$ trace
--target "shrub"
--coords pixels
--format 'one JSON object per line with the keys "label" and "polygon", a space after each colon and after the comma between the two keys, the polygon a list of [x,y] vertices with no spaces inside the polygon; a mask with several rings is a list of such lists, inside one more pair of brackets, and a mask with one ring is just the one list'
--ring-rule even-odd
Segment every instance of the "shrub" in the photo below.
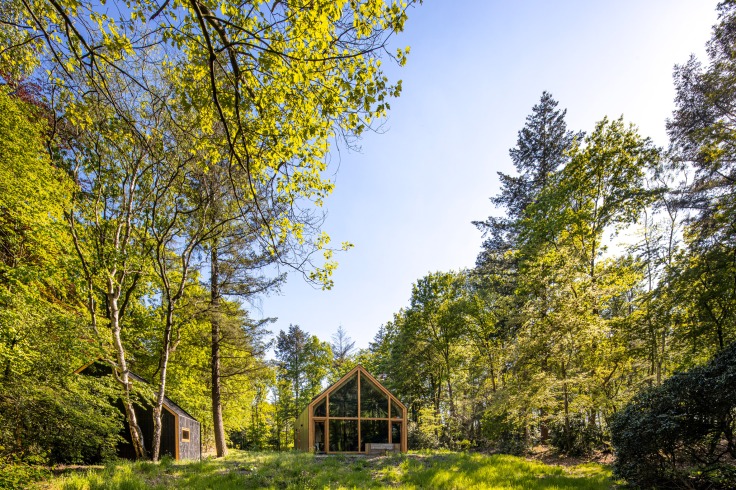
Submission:
{"label": "shrub", "polygon": [[482,423],[482,433],[484,438],[498,451],[505,454],[520,455],[526,453],[531,446],[530,438],[527,431],[521,426],[515,423],[513,419],[505,414],[499,415],[489,411],[483,418]]}
{"label": "shrub", "polygon": [[39,467],[30,465],[16,464],[4,464],[0,461],[0,489],[9,489],[26,488],[33,483],[49,478],[51,474],[49,470],[43,467]]}
{"label": "shrub", "polygon": [[440,441],[437,434],[423,429],[421,425],[413,422],[409,423],[407,438],[408,436],[408,446],[412,449],[436,449],[440,447]]}
{"label": "shrub", "polygon": [[73,463],[97,463],[114,455],[122,424],[122,415],[109,401],[104,393],[108,390],[96,380],[73,376],[52,386],[25,379],[17,383],[8,383],[0,388],[0,460],[38,464]]}
{"label": "shrub", "polygon": [[431,407],[425,407],[420,409],[417,423],[410,423],[408,430],[408,445],[413,449],[435,449],[441,446],[440,437],[442,433],[443,427],[438,414]]}
{"label": "shrub", "polygon": [[551,425],[550,432],[550,443],[561,452],[571,456],[580,456],[590,454],[593,450],[603,447],[604,443],[604,434],[598,425],[589,423],[581,417],[572,417],[569,424],[569,435],[565,430],[565,425],[563,421],[556,421]]}
{"label": "shrub", "polygon": [[658,387],[650,388],[639,394],[613,418],[611,426],[613,444],[617,457],[614,469],[617,475],[624,478],[631,484],[646,488],[682,486],[720,488],[736,488],[736,472],[732,463],[736,457],[735,417],[736,413],[736,342],[715,356],[707,365],[674,375]]}

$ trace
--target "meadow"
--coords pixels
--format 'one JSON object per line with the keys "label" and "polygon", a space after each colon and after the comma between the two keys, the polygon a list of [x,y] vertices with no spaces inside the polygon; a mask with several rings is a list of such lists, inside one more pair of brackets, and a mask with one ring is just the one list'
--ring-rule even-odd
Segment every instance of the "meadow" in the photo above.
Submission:
{"label": "meadow", "polygon": [[375,457],[331,456],[317,456],[306,453],[287,453],[233,451],[227,458],[179,463],[165,459],[161,463],[117,461],[104,467],[72,471],[36,484],[36,488],[48,490],[121,490],[186,488],[191,489],[300,489],[385,488],[419,489],[432,488],[455,489],[504,489],[547,490],[578,489],[601,490],[615,488],[609,468],[600,464],[590,463],[564,467],[507,455],[488,455],[466,452],[433,451]]}

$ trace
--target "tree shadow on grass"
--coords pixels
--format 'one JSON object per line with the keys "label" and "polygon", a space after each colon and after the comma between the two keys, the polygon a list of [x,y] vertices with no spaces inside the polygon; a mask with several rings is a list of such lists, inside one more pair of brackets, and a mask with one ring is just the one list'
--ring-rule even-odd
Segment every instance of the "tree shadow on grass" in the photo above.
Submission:
{"label": "tree shadow on grass", "polygon": [[403,477],[397,483],[414,486],[418,488],[461,488],[490,489],[579,489],[602,490],[611,488],[610,471],[598,465],[583,465],[565,469],[561,467],[545,465],[513,456],[501,455],[488,456],[470,453],[451,453],[434,455],[410,461]]}

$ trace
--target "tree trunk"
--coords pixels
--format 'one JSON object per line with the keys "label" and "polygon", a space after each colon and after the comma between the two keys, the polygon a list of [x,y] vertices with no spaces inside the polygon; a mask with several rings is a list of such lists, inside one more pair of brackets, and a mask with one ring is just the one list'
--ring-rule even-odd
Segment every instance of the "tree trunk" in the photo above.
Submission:
{"label": "tree trunk", "polygon": [[566,378],[566,370],[563,366],[563,379],[564,377],[563,386],[564,408],[564,414],[565,436],[564,438],[565,442],[565,451],[570,451],[572,445],[570,420],[569,413],[569,401],[568,384]]}
{"label": "tree trunk", "polygon": [[489,372],[491,379],[492,391],[494,394],[497,390],[495,375],[495,368],[494,370],[495,358],[492,349],[491,345],[487,342],[484,341],[484,349],[487,355],[488,362]]}
{"label": "tree trunk", "polygon": [[663,371],[666,352],[666,329],[662,329],[662,338],[660,343],[661,347],[657,369],[657,384],[661,385],[662,381]]}
{"label": "tree trunk", "polygon": [[[153,461],[158,461],[160,457],[160,447],[162,431],[162,413],[165,394],[166,381],[168,366],[171,350],[171,338],[173,322],[173,305],[171,299],[168,300],[167,315],[161,356],[159,362],[159,384],[156,396],[156,402],[153,411],[153,422],[154,426],[152,456]],[[178,439],[179,435],[177,434],[175,439],[178,444]]]}
{"label": "tree trunk", "polygon": [[540,444],[546,444],[549,438],[549,427],[547,423],[546,416],[546,412],[544,409],[540,409]]}
{"label": "tree trunk", "polygon": [[454,399],[451,381],[448,372],[447,384],[449,401],[450,405],[450,416],[455,419],[455,408]]}
{"label": "tree trunk", "polygon": [[110,311],[111,330],[113,335],[113,342],[116,350],[118,377],[118,381],[123,385],[124,389],[123,403],[129,427],[131,439],[137,459],[143,459],[147,458],[147,452],[144,443],[143,433],[138,424],[133,401],[131,397],[131,386],[129,374],[120,332],[119,313],[117,297],[109,295],[108,300]]}
{"label": "tree trunk", "polygon": [[210,276],[211,282],[211,358],[211,394],[213,421],[213,427],[217,457],[224,457],[227,453],[222,413],[221,390],[220,353],[220,323],[219,308],[221,299],[219,285],[219,258],[218,254],[217,241],[215,240],[212,245],[211,254],[211,263]]}

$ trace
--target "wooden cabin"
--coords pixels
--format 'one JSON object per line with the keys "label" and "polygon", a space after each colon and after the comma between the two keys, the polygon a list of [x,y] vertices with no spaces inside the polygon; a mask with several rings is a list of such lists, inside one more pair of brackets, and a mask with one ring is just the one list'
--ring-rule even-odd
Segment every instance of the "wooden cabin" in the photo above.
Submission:
{"label": "wooden cabin", "polygon": [[[177,460],[201,460],[201,427],[199,421],[167,397],[164,397],[162,416],[162,430],[160,450],[160,456],[168,455]],[[142,404],[136,404],[135,408],[137,421],[143,434],[144,444],[148,453],[152,452],[153,431],[153,405],[150,401]],[[135,453],[127,420],[125,420],[124,427],[120,435],[125,440],[117,445],[117,455],[122,458],[135,459]],[[103,362],[97,361],[79,368],[76,373],[99,377],[112,375],[112,368]],[[130,379],[135,383],[148,384],[145,380],[131,372]],[[124,413],[122,401],[118,401],[117,406]]]}
{"label": "wooden cabin", "polygon": [[297,419],[295,430],[295,447],[301,450],[322,453],[355,453],[374,454],[388,451],[407,452],[407,408],[360,364],[349,372],[334,384],[315,397]]}

